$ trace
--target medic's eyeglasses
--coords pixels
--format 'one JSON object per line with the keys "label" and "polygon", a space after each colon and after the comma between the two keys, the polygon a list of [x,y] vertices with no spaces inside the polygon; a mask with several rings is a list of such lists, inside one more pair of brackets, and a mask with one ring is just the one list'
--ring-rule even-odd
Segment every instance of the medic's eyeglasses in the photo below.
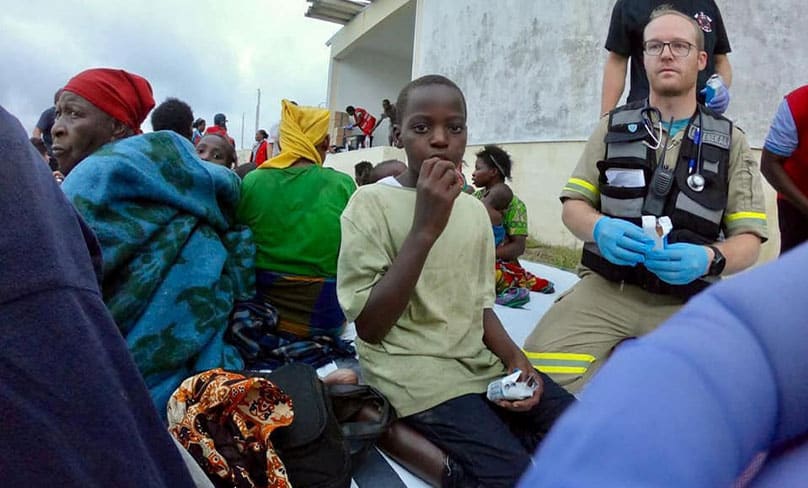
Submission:
{"label": "medic's eyeglasses", "polygon": [[684,57],[688,56],[691,49],[694,45],[686,41],[679,40],[667,42],[653,40],[645,42],[643,46],[644,53],[651,56],[660,56],[667,45],[674,57]]}

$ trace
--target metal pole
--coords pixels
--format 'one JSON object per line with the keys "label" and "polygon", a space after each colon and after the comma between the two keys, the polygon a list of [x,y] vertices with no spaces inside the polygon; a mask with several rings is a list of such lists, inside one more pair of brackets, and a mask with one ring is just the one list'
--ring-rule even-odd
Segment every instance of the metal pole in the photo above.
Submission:
{"label": "metal pole", "polygon": [[255,131],[256,133],[259,129],[259,115],[260,111],[261,95],[261,90],[259,87],[257,90],[257,102],[256,106],[255,123]]}
{"label": "metal pole", "polygon": [[246,111],[242,113],[241,133],[241,149],[244,149],[244,133],[245,123]]}

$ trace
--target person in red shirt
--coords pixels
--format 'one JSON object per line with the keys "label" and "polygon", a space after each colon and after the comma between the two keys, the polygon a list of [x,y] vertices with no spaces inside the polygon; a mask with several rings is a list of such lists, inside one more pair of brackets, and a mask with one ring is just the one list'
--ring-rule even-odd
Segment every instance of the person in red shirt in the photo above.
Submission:
{"label": "person in red shirt", "polygon": [[255,143],[252,149],[250,160],[250,162],[259,165],[269,159],[268,148],[268,142],[269,134],[263,129],[259,129],[255,135]]}
{"label": "person in red shirt", "polygon": [[346,106],[346,111],[350,116],[354,117],[355,122],[351,127],[358,127],[364,135],[364,139],[361,147],[371,147],[372,143],[372,135],[376,125],[376,117],[372,116],[366,109],[360,107]]}
{"label": "person in red shirt", "polygon": [[193,131],[191,140],[195,147],[201,139],[205,130],[206,125],[206,121],[201,118],[197,118],[192,125]]}
{"label": "person in red shirt", "polygon": [[234,139],[228,135],[226,126],[227,120],[225,115],[221,113],[217,113],[214,117],[214,126],[208,127],[205,131],[203,135],[216,134],[222,135],[227,138],[234,147],[236,146]]}
{"label": "person in red shirt", "polygon": [[808,85],[804,85],[786,95],[780,102],[764,144],[761,159],[761,171],[767,180],[778,193],[777,203],[781,242],[780,253],[784,253],[808,240],[808,142]]}

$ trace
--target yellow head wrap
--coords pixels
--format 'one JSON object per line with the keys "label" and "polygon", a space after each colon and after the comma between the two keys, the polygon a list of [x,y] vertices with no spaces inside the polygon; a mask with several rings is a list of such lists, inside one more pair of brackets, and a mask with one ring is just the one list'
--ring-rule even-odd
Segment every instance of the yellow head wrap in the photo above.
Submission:
{"label": "yellow head wrap", "polygon": [[258,168],[276,168],[281,169],[289,167],[301,158],[311,161],[318,165],[323,165],[323,160],[315,146],[323,141],[328,133],[329,116],[330,112],[326,109],[311,107],[299,107],[284,99],[282,103],[281,121],[279,128],[279,135],[281,151],[279,155],[264,162]]}

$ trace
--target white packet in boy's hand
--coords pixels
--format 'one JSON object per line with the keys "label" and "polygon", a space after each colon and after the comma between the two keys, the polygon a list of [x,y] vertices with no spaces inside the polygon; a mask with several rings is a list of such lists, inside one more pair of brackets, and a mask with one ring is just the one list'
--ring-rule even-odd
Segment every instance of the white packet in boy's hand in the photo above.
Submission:
{"label": "white packet in boy's hand", "polygon": [[488,386],[487,391],[487,397],[490,401],[495,402],[502,400],[521,400],[531,397],[538,386],[534,382],[532,385],[525,382],[518,381],[521,371],[515,370],[512,374],[500,379],[492,381]]}

